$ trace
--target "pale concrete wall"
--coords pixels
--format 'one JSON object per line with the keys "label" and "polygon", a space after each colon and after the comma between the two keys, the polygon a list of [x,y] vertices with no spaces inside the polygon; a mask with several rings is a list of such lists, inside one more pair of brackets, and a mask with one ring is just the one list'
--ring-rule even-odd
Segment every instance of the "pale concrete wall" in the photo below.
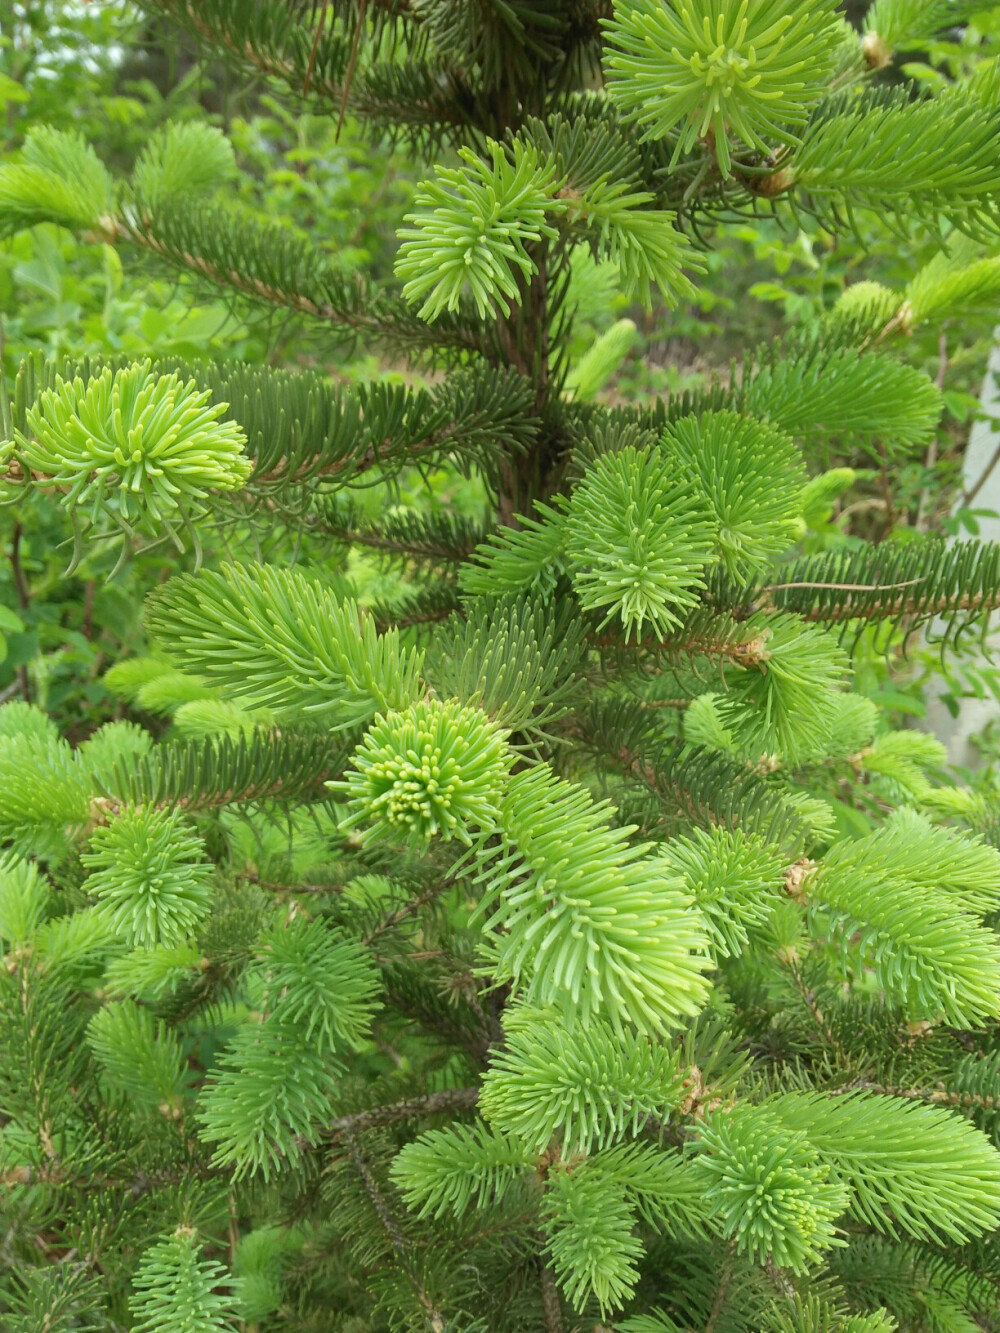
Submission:
{"label": "pale concrete wall", "polygon": [[[987,724],[1000,716],[1000,706],[992,699],[966,699],[962,701],[960,715],[954,719],[937,698],[931,697],[924,726],[947,746],[950,763],[972,768],[980,764],[979,752],[969,739],[982,731]],[[963,490],[967,491],[978,481],[1000,443],[1000,432],[992,429],[992,420],[976,421],[973,426],[963,465]],[[982,388],[980,402],[984,413],[1000,422],[1000,328]],[[971,507],[1000,511],[1000,463],[998,463],[972,501]],[[981,540],[1000,541],[1000,518],[979,518]],[[1000,616],[994,612],[989,640],[993,648],[995,662],[1000,662]]]}

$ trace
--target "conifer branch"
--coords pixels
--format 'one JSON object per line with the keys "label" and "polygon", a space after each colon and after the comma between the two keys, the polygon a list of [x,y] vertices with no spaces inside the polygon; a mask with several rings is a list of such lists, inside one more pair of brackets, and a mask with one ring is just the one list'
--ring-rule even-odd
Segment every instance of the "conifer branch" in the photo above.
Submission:
{"label": "conifer branch", "polygon": [[[943,746],[928,734],[893,729],[841,639],[905,645],[921,627],[946,650],[1000,606],[1000,544],[825,541],[838,499],[869,476],[852,465],[808,476],[823,456],[872,461],[883,521],[900,512],[892,476],[918,456],[933,464],[952,350],[940,330],[996,309],[1000,65],[968,48],[935,82],[872,72],[978,10],[975,0],[874,0],[862,36],[828,0],[154,0],[149,7],[247,78],[329,111],[332,140],[351,111],[382,144],[454,153],[425,171],[395,257],[401,295],[381,284],[391,253],[331,255],[316,210],[300,230],[239,208],[234,145],[187,110],[146,137],[125,180],[79,132],[32,125],[0,171],[0,236],[47,225],[137,255],[330,346],[397,348],[429,373],[419,382],[269,366],[29,357],[1,405],[0,475],[18,515],[4,634],[50,630],[25,557],[63,516],[88,567],[84,635],[138,633],[112,593],[93,593],[108,549],[142,538],[138,575],[159,569],[158,543],[185,538],[214,565],[161,580],[146,601],[150,655],[117,663],[103,680],[135,713],[69,739],[54,719],[98,721],[104,698],[67,699],[70,652],[42,709],[0,693],[0,1179],[0,1322],[14,1329],[96,1326],[109,1310],[143,1330],[307,1327],[326,1314],[392,1328],[616,1327],[627,1333],[966,1330],[992,1317],[998,1291],[1000,863],[991,797],[946,783]],[[899,287],[855,281],[828,311],[688,392],[612,409],[595,398],[609,344],[580,341],[625,296],[690,298],[717,221],[750,208],[855,227],[872,209],[896,232],[947,231],[948,244]],[[936,380],[899,352],[914,332],[939,337]],[[215,564],[230,539],[265,562]],[[486,496],[503,524],[463,516]],[[453,505],[424,502],[443,472]]]}
{"label": "conifer branch", "polygon": [[777,607],[792,609],[806,621],[845,625],[851,621],[881,621],[886,634],[903,621],[909,631],[935,622],[934,637],[949,645],[974,620],[985,626],[984,612],[1000,607],[1000,546],[990,543],[968,542],[947,546],[939,540],[927,539],[901,547],[884,544],[876,548],[865,547],[853,552],[816,555],[800,560],[786,570],[786,579],[765,592]]}
{"label": "conifer branch", "polygon": [[[340,1132],[353,1165],[382,1227],[397,1256],[402,1259],[409,1246],[397,1220],[394,1215],[384,1194],[373,1174],[354,1133],[350,1129]],[[439,1325],[443,1328],[443,1322]]]}
{"label": "conifer branch", "polygon": [[[483,345],[472,330],[464,329],[458,319],[436,325],[433,331],[410,314],[405,304],[367,290],[363,281],[343,279],[300,242],[293,242],[286,232],[258,227],[236,214],[206,209],[194,217],[164,209],[157,218],[136,213],[102,217],[100,228],[90,239],[110,245],[133,244],[165,263],[270,308],[282,308],[352,334],[363,334],[409,350],[450,347],[468,352],[483,352]],[[300,272],[303,260],[316,271],[308,275]]]}
{"label": "conifer branch", "polygon": [[362,1133],[369,1129],[400,1122],[416,1120],[449,1112],[459,1112],[473,1109],[477,1104],[480,1092],[479,1087],[467,1087],[441,1090],[380,1107],[375,1107],[336,1119],[326,1127],[325,1134],[331,1137],[346,1137]]}
{"label": "conifer branch", "polygon": [[858,1079],[840,1087],[830,1089],[831,1093],[846,1094],[855,1090],[864,1090],[905,1099],[952,1107],[966,1111],[975,1110],[1000,1111],[1000,1093],[996,1094],[948,1089],[942,1086],[930,1088],[885,1084],[867,1079]]}

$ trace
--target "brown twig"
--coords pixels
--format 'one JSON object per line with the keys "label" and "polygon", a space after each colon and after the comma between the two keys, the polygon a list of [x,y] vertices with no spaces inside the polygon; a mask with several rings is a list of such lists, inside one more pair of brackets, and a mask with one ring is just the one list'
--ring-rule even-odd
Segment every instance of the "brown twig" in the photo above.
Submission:
{"label": "brown twig", "polygon": [[976,1109],[994,1111],[1000,1110],[1000,1095],[995,1095],[950,1090],[943,1088],[900,1087],[880,1084],[869,1080],[859,1079],[843,1087],[828,1090],[830,1095],[847,1095],[855,1091],[868,1091],[887,1096],[894,1096],[909,1100],[916,1100],[968,1110]]}
{"label": "brown twig", "polygon": [[724,1309],[726,1300],[731,1286],[733,1275],[733,1252],[731,1246],[723,1264],[722,1271],[714,1300],[705,1326],[704,1333],[713,1333]]}
{"label": "brown twig", "polygon": [[335,135],[335,142],[339,140],[346,114],[347,107],[354,76],[359,47],[367,10],[367,0],[361,0],[347,68],[345,75],[343,91],[341,103]]}
{"label": "brown twig", "polygon": [[345,885],[341,883],[331,884],[291,884],[263,879],[254,872],[243,871],[238,874],[239,879],[255,884],[261,888],[273,892],[295,894],[335,894],[343,892]]}
{"label": "brown twig", "polygon": [[544,1322],[546,1333],[564,1333],[561,1302],[553,1271],[546,1259],[540,1258],[540,1281]]}
{"label": "brown twig", "polygon": [[897,602],[891,600],[876,607],[867,607],[862,613],[848,601],[839,607],[809,608],[799,613],[803,620],[837,623],[843,620],[856,618],[863,614],[867,618],[888,618],[898,616],[911,616],[932,617],[947,611],[977,611],[995,609],[1000,602],[1000,594],[988,595],[977,593],[957,597],[943,596],[931,602],[922,602],[917,599],[904,599]]}
{"label": "brown twig", "polygon": [[[10,559],[19,608],[22,611],[27,611],[30,605],[30,590],[21,561],[21,544],[23,529],[21,522],[17,521],[14,525],[12,534]],[[25,702],[31,702],[31,687],[26,663],[17,668],[17,675],[20,692]]]}
{"label": "brown twig", "polygon": [[880,468],[880,482],[885,503],[885,530],[876,540],[876,544],[892,533],[896,522],[896,512],[889,480],[888,467],[888,455],[884,441],[878,440],[878,449],[881,461]]}
{"label": "brown twig", "polygon": [[792,980],[795,988],[826,1042],[839,1059],[843,1059],[843,1052],[835,1035],[818,1003],[814,994],[806,984],[798,956],[792,951],[781,950],[778,956]]}
{"label": "brown twig", "polygon": [[97,587],[96,580],[90,579],[85,582],[84,590],[83,615],[81,626],[81,631],[88,640],[92,634],[94,606]]}
{"label": "brown twig", "polygon": [[325,1131],[328,1136],[335,1137],[353,1136],[368,1129],[443,1113],[470,1110],[476,1106],[480,1091],[479,1087],[465,1087],[453,1089],[446,1089],[345,1116],[330,1122]]}
{"label": "brown twig", "polygon": [[985,468],[973,486],[963,494],[963,505],[968,506],[982,488],[988,478],[1000,460],[1000,445],[998,445]]}
{"label": "brown twig", "polygon": [[[943,391],[949,363],[947,331],[941,331],[939,338],[939,355],[936,385],[939,391]],[[930,522],[930,489],[929,484],[922,488],[919,500],[915,525],[918,531],[926,531]],[[925,473],[929,474],[936,465],[938,453],[938,443],[936,432],[928,444],[924,462]]]}
{"label": "brown twig", "polygon": [[410,916],[415,914],[435,898],[448,884],[443,885],[435,885],[425,891],[417,897],[409,900],[388,914],[363,938],[366,945],[371,944],[378,936],[391,929]]}
{"label": "brown twig", "polygon": [[303,97],[308,93],[312,78],[319,45],[326,21],[328,6],[328,0],[323,0],[322,8],[307,63],[303,84]]}
{"label": "brown twig", "polygon": [[378,1183],[375,1179],[355,1137],[349,1133],[345,1133],[343,1137],[353,1164],[378,1218],[394,1251],[401,1257],[407,1249],[407,1242]]}
{"label": "brown twig", "polygon": [[760,590],[760,595],[765,596],[777,591],[801,589],[833,590],[840,591],[862,591],[879,592],[892,591],[916,585],[922,582],[921,577],[894,584],[881,585],[811,582],[794,582],[772,585]]}
{"label": "brown twig", "polygon": [[796,1294],[794,1286],[781,1268],[775,1262],[772,1257],[768,1256],[765,1262],[765,1269],[770,1280],[786,1299],[793,1300]]}

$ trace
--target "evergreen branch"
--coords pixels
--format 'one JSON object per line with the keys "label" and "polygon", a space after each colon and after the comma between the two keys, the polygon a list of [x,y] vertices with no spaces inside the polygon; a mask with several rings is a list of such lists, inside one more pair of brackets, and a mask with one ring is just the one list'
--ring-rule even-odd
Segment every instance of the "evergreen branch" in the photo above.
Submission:
{"label": "evergreen branch", "polygon": [[271,708],[278,716],[320,714],[332,730],[350,729],[382,712],[403,707],[419,698],[422,654],[403,648],[396,630],[379,635],[370,616],[349,599],[341,600],[315,576],[300,569],[226,565],[220,573],[203,571],[199,576],[179,576],[157,590],[147,601],[147,621],[153,633],[185,667],[246,706]]}
{"label": "evergreen branch", "polygon": [[492,831],[497,821],[499,797],[511,760],[503,732],[477,708],[463,706],[456,701],[443,702],[432,697],[378,716],[357,748],[345,780],[330,785],[347,804],[348,812],[343,828],[358,827],[361,844],[384,841],[406,846],[414,851],[425,850],[431,839],[458,840],[467,847]]}
{"label": "evergreen branch", "polygon": [[978,1023],[999,1012],[1000,954],[995,933],[979,923],[982,910],[995,910],[1000,884],[1000,860],[994,849],[936,828],[904,810],[891,821],[863,839],[837,843],[804,882],[805,895],[825,917],[833,946],[839,949],[848,968],[871,968],[890,1006],[903,1008],[910,1019],[935,1021],[942,1017],[958,1028]]}
{"label": "evergreen branch", "polygon": [[19,1165],[0,1169],[0,1185],[12,1188],[49,1185],[78,1190],[120,1191],[133,1200],[170,1186],[182,1185],[190,1180],[192,1171],[204,1179],[228,1179],[228,1173],[210,1166],[185,1162],[182,1168],[141,1171],[130,1174],[120,1174],[73,1169],[54,1157],[41,1165]]}
{"label": "evergreen branch", "polygon": [[473,1205],[484,1205],[492,1199],[499,1201],[516,1180],[537,1165],[535,1159],[515,1137],[498,1133],[479,1121],[473,1125],[455,1124],[445,1128],[426,1131],[402,1149],[392,1164],[391,1175],[409,1207],[418,1211],[418,1216],[440,1219],[450,1215],[461,1216]]}
{"label": "evergreen branch", "polygon": [[440,580],[423,588],[412,586],[394,597],[391,602],[374,602],[368,609],[380,633],[384,633],[391,629],[401,630],[428,627],[432,627],[449,618],[463,609],[457,586],[451,581]]}
{"label": "evergreen branch", "polygon": [[797,131],[825,91],[836,64],[842,32],[831,0],[762,0],[753,9],[745,6],[730,12],[696,0],[687,0],[681,11],[646,0],[619,0],[607,28],[609,47],[605,60],[609,94],[627,120],[645,128],[645,138],[676,137],[671,167],[700,144],[710,140],[723,178],[732,172],[731,136],[742,142],[742,149],[768,154],[776,143],[798,143]]}
{"label": "evergreen branch", "polygon": [[[993,1112],[1000,1111],[1000,1093],[985,1092],[949,1089],[943,1086],[933,1088],[893,1085],[862,1078],[853,1081],[840,1088],[833,1088],[828,1090],[831,1095],[848,1094],[854,1091],[866,1091],[968,1111],[981,1110]],[[991,1062],[990,1075],[996,1075]]]}
{"label": "evergreen branch", "polygon": [[628,812],[631,818],[640,820],[645,832],[677,832],[693,825],[722,827],[761,835],[767,842],[785,848],[790,855],[800,848],[807,831],[807,822],[780,790],[769,785],[763,778],[727,756],[694,747],[677,740],[649,737],[632,742],[628,749],[612,748],[608,741],[601,742],[602,722],[594,715],[590,735],[620,767],[626,776],[635,780],[640,789]]}
{"label": "evergreen branch", "polygon": [[466,617],[448,623],[433,641],[428,657],[427,677],[445,697],[452,696],[482,709],[503,727],[533,745],[551,738],[551,726],[568,712],[571,698],[579,691],[574,682],[583,659],[581,637],[571,606],[522,596],[515,598],[477,598],[468,603]]}
{"label": "evergreen branch", "polygon": [[595,1018],[587,1028],[571,1035],[560,1012],[511,1009],[506,1016],[506,1044],[496,1053],[485,1077],[480,1104],[483,1117],[501,1131],[513,1133],[529,1147],[540,1153],[557,1137],[565,1157],[590,1153],[613,1145],[627,1133],[635,1135],[648,1120],[665,1121],[670,1111],[680,1106],[686,1090],[677,1052],[651,1044],[645,1037],[632,1033],[617,1035],[605,1021]]}
{"label": "evergreen branch", "polygon": [[927,374],[874,352],[844,346],[842,341],[825,342],[820,335],[803,334],[776,341],[748,353],[742,365],[733,364],[727,382],[715,381],[702,390],[688,392],[645,409],[617,409],[611,416],[660,432],[664,426],[691,415],[728,409],[764,418],[795,438],[820,438],[828,436],[857,441],[862,447],[871,448],[874,442],[883,438],[902,448],[924,446],[937,427],[942,408],[941,395]]}
{"label": "evergreen branch", "polygon": [[133,1279],[133,1290],[128,1304],[133,1316],[132,1329],[137,1333],[157,1333],[166,1327],[184,1327],[192,1333],[229,1333],[236,1306],[230,1291],[220,1292],[227,1275],[225,1268],[217,1261],[203,1258],[194,1228],[180,1225],[172,1234],[145,1250]]}
{"label": "evergreen branch", "polygon": [[[538,428],[529,384],[512,370],[498,371],[481,365],[461,369],[428,390],[392,384],[337,386],[320,373],[267,370],[239,362],[195,363],[167,357],[148,365],[155,376],[178,375],[209,394],[223,419],[236,422],[247,437],[247,449],[255,464],[247,489],[253,497],[295,498],[298,487],[308,487],[307,498],[311,501],[321,486],[341,487],[374,466],[386,472],[411,463],[428,465],[436,460],[476,466],[489,474],[497,451],[522,452],[532,444]],[[40,397],[55,390],[58,381],[90,380],[130,365],[119,358],[52,359],[36,353],[21,363],[13,383],[11,418],[14,430],[25,436]]]}
{"label": "evergreen branch", "polygon": [[490,125],[496,117],[489,100],[469,78],[469,69],[432,55],[425,59],[417,56],[403,63],[391,60],[373,61],[355,81],[348,107],[375,123],[392,143],[404,142],[415,156],[430,157],[445,147],[458,147],[466,141],[470,114],[481,124]]}
{"label": "evergreen branch", "polygon": [[541,1288],[543,1312],[546,1333],[564,1333],[565,1326],[562,1316],[561,1302],[554,1272],[550,1263],[543,1256],[539,1261],[539,1277]]}
{"label": "evergreen branch", "polygon": [[400,924],[410,918],[417,916],[425,906],[432,902],[448,889],[454,887],[453,881],[445,876],[440,883],[435,883],[415,897],[409,897],[397,907],[392,909],[380,918],[365,934],[363,938],[366,945],[370,945],[381,936],[396,929]]}
{"label": "evergreen branch", "polygon": [[907,89],[869,90],[858,97],[848,92],[830,99],[819,108],[803,132],[801,146],[793,156],[785,177],[806,195],[809,207],[835,229],[842,209],[850,219],[856,208],[876,209],[883,217],[904,219],[916,216],[935,229],[943,216],[969,236],[989,236],[999,217],[995,198],[1000,182],[996,151],[1000,126],[996,111],[961,85],[953,85],[945,94],[913,103]]}
{"label": "evergreen branch", "polygon": [[835,1178],[849,1184],[853,1193],[852,1212],[867,1224],[890,1235],[900,1231],[917,1239],[936,1240],[941,1236],[960,1243],[997,1225],[1000,1155],[969,1122],[941,1107],[859,1093],[839,1099],[813,1093],[786,1093],[767,1102],[768,1109],[808,1140],[819,1157],[832,1165]]}
{"label": "evergreen branch", "polygon": [[426,962],[402,960],[383,965],[383,976],[388,1004],[440,1042],[460,1047],[477,1068],[486,1063],[492,1045],[501,1035],[499,1026],[475,999],[464,999],[458,1004],[453,997],[442,1000],[444,989],[436,978],[429,977]]}
{"label": "evergreen branch", "polygon": [[[285,82],[292,92],[305,97],[311,89],[333,103],[340,99],[349,56],[344,41],[327,22],[327,12],[334,19],[362,29],[369,6],[362,0],[329,0],[320,6],[311,0],[293,0],[289,5],[263,0],[249,10],[237,0],[208,0],[207,4],[189,0],[150,0],[149,7],[166,16],[239,66]],[[408,0],[370,0],[373,39],[389,53],[405,32],[412,39],[412,10]]]}
{"label": "evergreen branch", "polygon": [[463,467],[476,466],[488,476],[494,471],[496,455],[523,452],[533,444],[538,428],[529,384],[514,371],[475,366],[459,370],[431,389],[412,390],[400,385],[373,384],[341,389],[316,376],[264,376],[246,369],[240,382],[239,371],[221,371],[217,392],[228,399],[231,411],[244,426],[258,465],[250,488],[267,496],[289,487],[308,485],[309,499],[326,480],[339,488],[356,472],[376,466],[385,472],[410,463],[425,467],[444,460]]}
{"label": "evergreen branch", "polygon": [[642,174],[640,151],[633,136],[626,131],[616,110],[606,98],[594,92],[577,92],[565,99],[565,104],[546,118],[528,117],[519,132],[518,137],[535,144],[541,156],[554,159],[558,164],[560,177],[565,177],[568,188],[581,195],[591,187],[605,180],[640,179]]}
{"label": "evergreen branch", "polygon": [[469,352],[483,350],[479,335],[456,315],[438,322],[432,331],[427,324],[413,316],[405,303],[371,289],[356,275],[346,279],[334,269],[320,251],[283,228],[261,222],[230,209],[205,206],[194,211],[163,206],[155,218],[133,210],[103,219],[94,239],[109,244],[131,243],[172,267],[271,307],[280,307],[351,335],[364,334],[408,351],[437,349]]}
{"label": "evergreen branch", "polygon": [[865,15],[863,47],[867,62],[875,69],[889,64],[896,49],[912,49],[943,29],[966,22],[982,9],[981,0],[875,0]]}
{"label": "evergreen branch", "polygon": [[477,880],[485,887],[477,915],[489,937],[495,975],[521,990],[528,1005],[554,1005],[570,998],[582,1023],[601,1013],[619,1032],[626,1021],[648,1034],[658,1033],[699,1009],[704,997],[707,941],[701,919],[674,875],[649,845],[629,845],[629,829],[610,826],[608,804],[595,802],[585,789],[557,778],[544,764],[511,775],[502,803],[498,845],[482,848],[477,857]]}
{"label": "evergreen branch", "polygon": [[966,628],[978,620],[984,629],[988,622],[986,613],[1000,605],[1000,544],[965,542],[948,545],[936,539],[917,543],[864,546],[853,551],[824,553],[801,559],[783,570],[784,580],[763,593],[775,606],[795,611],[806,620],[834,624],[879,621],[879,636],[887,639],[903,622],[909,631],[932,624],[931,637],[943,645],[954,644]]}
{"label": "evergreen branch", "polygon": [[333,1120],[324,1132],[331,1137],[352,1136],[370,1129],[397,1123],[418,1120],[428,1116],[474,1109],[478,1101],[481,1090],[477,1087],[445,1089],[380,1107],[375,1107]]}
{"label": "evergreen branch", "polygon": [[384,517],[375,525],[365,524],[356,505],[341,495],[334,495],[319,504],[311,516],[311,530],[324,532],[351,546],[361,546],[403,563],[416,562],[433,568],[458,565],[468,558],[477,545],[486,538],[486,530],[481,522],[459,514],[444,512],[428,514],[406,511]]}
{"label": "evergreen branch", "polygon": [[[331,1],[329,8],[334,19],[348,25],[343,36],[317,12],[327,7],[296,0],[291,15],[279,0],[262,0],[249,9],[237,0],[152,0],[152,7],[187,31],[226,63],[247,74],[280,80],[296,98],[319,100],[339,109],[345,107],[394,138],[406,137],[414,148],[429,151],[467,124],[469,100],[478,92],[469,82],[469,61],[447,61],[437,54],[427,55],[427,12],[407,0]],[[367,42],[379,55],[356,68],[351,58],[356,38],[367,27]]]}
{"label": "evergreen branch", "polygon": [[171,741],[160,745],[139,759],[118,761],[101,783],[107,799],[137,804],[171,805],[189,811],[260,801],[316,802],[328,799],[325,783],[342,773],[350,752],[350,741],[315,732],[256,732],[249,738],[217,737],[202,741]]}
{"label": "evergreen branch", "polygon": [[[852,1305],[868,1308],[884,1307],[902,1326],[924,1324],[929,1316],[950,1326],[971,1328],[981,1326],[976,1314],[996,1309],[998,1289],[995,1266],[987,1259],[988,1271],[982,1271],[982,1263],[972,1247],[948,1254],[925,1244],[894,1242],[879,1236],[854,1236],[848,1246],[830,1256],[831,1273],[849,1296]],[[886,1333],[884,1327],[871,1333]]]}
{"label": "evergreen branch", "polygon": [[[343,1135],[353,1165],[375,1212],[397,1256],[402,1256],[408,1248],[408,1243],[398,1223],[395,1218],[382,1190],[375,1179],[354,1134],[346,1130]],[[443,1322],[438,1314],[439,1327],[444,1327]]]}

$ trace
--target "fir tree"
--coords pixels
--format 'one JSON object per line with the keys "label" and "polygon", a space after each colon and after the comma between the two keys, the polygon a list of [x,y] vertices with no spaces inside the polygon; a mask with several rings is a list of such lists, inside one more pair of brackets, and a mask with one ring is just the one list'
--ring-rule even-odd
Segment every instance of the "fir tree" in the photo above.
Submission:
{"label": "fir tree", "polygon": [[[942,747],[921,733],[899,731],[851,684],[856,639],[933,632],[943,648],[1000,601],[999,550],[927,539],[797,558],[804,515],[825,510],[842,479],[810,469],[824,440],[901,455],[929,440],[942,408],[934,382],[893,355],[906,330],[996,298],[1000,184],[1000,74],[989,64],[930,95],[884,79],[896,52],[979,9],[956,0],[876,0],[858,34],[826,0],[151,0],[145,5],[246,77],[267,76],[296,104],[353,116],[429,165],[401,231],[394,287],[354,281],[312,243],[226,202],[234,157],[223,135],[195,122],[165,128],[122,179],[75,133],[37,130],[0,170],[0,229],[52,223],[223,290],[242,308],[290,314],[333,350],[359,339],[439,372],[422,389],[235,365],[25,363],[5,404],[4,497],[25,505],[41,490],[62,499],[77,559],[162,542],[194,558],[146,598],[150,655],[115,664],[105,680],[142,717],[171,717],[169,739],[115,720],[74,748],[40,709],[15,701],[0,707],[1,1302],[9,1329],[508,1331],[950,1333],[994,1326],[1000,1302],[1000,861],[990,800],[941,781]],[[573,363],[570,333],[598,261],[636,301],[680,301],[702,280],[702,241],[715,218],[752,207],[849,226],[865,213],[927,229],[941,251],[902,294],[868,284],[813,331],[756,349],[707,391],[625,410],[598,406],[593,388],[630,329]],[[482,476],[493,504],[481,522],[437,510],[360,524],[349,488],[435,467]],[[305,561],[197,560],[220,542],[280,526],[308,536]],[[342,554],[354,545],[405,571],[405,592],[380,605],[357,597]],[[859,815],[853,837],[834,818],[845,790]]]}

